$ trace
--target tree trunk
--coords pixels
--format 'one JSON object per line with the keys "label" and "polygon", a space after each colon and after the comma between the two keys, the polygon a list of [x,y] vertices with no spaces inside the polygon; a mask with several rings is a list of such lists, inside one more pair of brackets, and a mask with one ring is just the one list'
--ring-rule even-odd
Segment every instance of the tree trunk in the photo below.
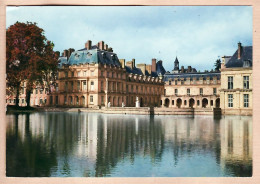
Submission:
{"label": "tree trunk", "polygon": [[31,90],[26,88],[26,99],[27,107],[30,107],[30,102]]}
{"label": "tree trunk", "polygon": [[19,90],[20,84],[17,84],[16,89],[16,101],[15,106],[18,107],[19,105]]}

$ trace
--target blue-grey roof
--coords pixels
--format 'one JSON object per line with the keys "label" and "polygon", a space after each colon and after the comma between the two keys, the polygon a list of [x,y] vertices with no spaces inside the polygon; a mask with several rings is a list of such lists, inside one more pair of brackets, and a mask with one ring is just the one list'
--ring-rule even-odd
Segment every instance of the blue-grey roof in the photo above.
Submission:
{"label": "blue-grey roof", "polygon": [[72,53],[68,61],[68,64],[71,65],[76,65],[90,63],[95,63],[108,64],[117,66],[121,66],[121,65],[118,58],[116,54],[111,52],[106,51],[97,49],[93,49],[89,50],[85,49],[81,49]]}
{"label": "blue-grey roof", "polygon": [[203,77],[204,81],[207,77],[210,77],[210,81],[211,79],[212,81],[213,77],[217,77],[217,79],[220,79],[221,75],[220,72],[203,72],[199,73],[195,72],[197,73],[177,73],[171,74],[173,73],[169,74],[167,72],[164,76],[164,81],[169,81],[170,79],[173,80],[177,79],[180,80],[181,78],[185,78],[183,79],[186,80],[186,78],[192,78],[192,80],[195,76],[196,80],[199,80],[200,77]]}
{"label": "blue-grey roof", "polygon": [[156,72],[158,76],[160,74],[163,75],[167,72],[166,71],[163,66],[162,63],[162,62],[160,59],[156,64]]}
{"label": "blue-grey roof", "polygon": [[125,67],[127,73],[131,73],[140,75],[144,75],[143,74],[141,70],[141,69],[134,67],[132,70],[130,67],[126,66]]}
{"label": "blue-grey roof", "polygon": [[61,68],[63,64],[68,64],[67,57],[61,56],[63,57],[59,57],[58,62],[59,60],[58,64],[58,67]]}
{"label": "blue-grey roof", "polygon": [[248,67],[252,67],[252,46],[242,46],[241,51],[242,49],[241,57],[242,58],[238,59],[238,50],[236,50],[236,52],[234,54],[226,64],[226,68],[244,67],[246,67],[245,65],[247,65],[247,67]]}

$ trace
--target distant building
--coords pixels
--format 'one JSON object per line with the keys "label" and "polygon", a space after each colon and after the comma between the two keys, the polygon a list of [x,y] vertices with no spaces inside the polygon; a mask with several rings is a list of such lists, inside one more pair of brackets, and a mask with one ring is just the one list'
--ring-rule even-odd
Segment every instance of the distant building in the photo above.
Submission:
{"label": "distant building", "polygon": [[190,66],[186,69],[182,66],[180,71],[179,68],[179,62],[176,56],[174,64],[174,68],[172,73],[166,73],[164,76],[165,85],[164,88],[164,93],[161,98],[162,100],[162,107],[187,108],[213,108],[220,107],[219,89],[220,87],[220,72],[197,72],[196,69]]}
{"label": "distant building", "polygon": [[238,48],[231,58],[226,56],[222,58],[221,75],[221,88],[220,92],[221,104],[222,113],[225,114],[248,115],[252,115],[252,106],[253,108],[252,99],[252,93],[253,89],[252,88],[252,62],[253,64],[252,55],[252,46],[244,46],[240,43],[238,43]]}
{"label": "distant building", "polygon": [[57,85],[58,90],[50,95],[50,100],[49,105],[53,105],[75,107],[100,107],[104,106],[119,107],[126,106],[134,108],[137,96],[141,106],[160,106],[160,97],[163,92],[164,85],[163,83],[162,76],[165,72],[161,61],[156,62],[153,58],[151,65],[139,64],[139,68],[135,66],[135,60],[130,61],[125,63],[124,59],[118,59],[117,54],[102,41],[97,44],[92,46],[92,42],[90,40],[85,44],[85,48],[70,53],[65,50],[63,56],[60,60],[59,71]]}

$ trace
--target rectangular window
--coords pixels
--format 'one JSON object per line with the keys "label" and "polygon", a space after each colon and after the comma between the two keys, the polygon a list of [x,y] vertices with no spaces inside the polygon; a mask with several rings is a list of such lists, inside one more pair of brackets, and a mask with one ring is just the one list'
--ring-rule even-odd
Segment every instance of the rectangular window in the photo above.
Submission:
{"label": "rectangular window", "polygon": [[79,71],[78,70],[77,76],[80,77],[81,76],[81,72]]}
{"label": "rectangular window", "polygon": [[68,72],[65,72],[65,76],[67,79],[68,75]]}
{"label": "rectangular window", "polygon": [[64,104],[67,104],[67,96],[64,96]]}
{"label": "rectangular window", "polygon": [[104,102],[104,96],[101,96],[101,103],[103,106]]}
{"label": "rectangular window", "polygon": [[40,94],[43,94],[43,89],[40,89]]}
{"label": "rectangular window", "polygon": [[22,105],[24,103],[24,99],[22,99]]}
{"label": "rectangular window", "polygon": [[65,90],[67,93],[68,89],[68,82],[65,82]]}
{"label": "rectangular window", "polygon": [[228,77],[228,89],[233,89],[233,77],[231,76],[232,77]]}
{"label": "rectangular window", "polygon": [[40,104],[43,104],[43,101],[40,97]]}
{"label": "rectangular window", "polygon": [[102,80],[101,82],[101,91],[103,91],[104,86],[104,82]]}
{"label": "rectangular window", "polygon": [[128,92],[128,85],[126,85],[126,92]]}
{"label": "rectangular window", "polygon": [[190,89],[187,89],[187,95],[190,95]]}
{"label": "rectangular window", "polygon": [[249,76],[243,76],[243,88],[245,89],[249,89]]}
{"label": "rectangular window", "polygon": [[71,90],[75,89],[74,88],[73,82],[71,82]]}
{"label": "rectangular window", "polygon": [[94,76],[94,71],[91,71],[91,76]]}
{"label": "rectangular window", "polygon": [[57,106],[58,104],[58,96],[55,96],[55,102]]}
{"label": "rectangular window", "polygon": [[72,70],[71,75],[71,77],[74,77],[74,72]]}
{"label": "rectangular window", "polygon": [[203,95],[203,88],[200,88],[200,95]]}
{"label": "rectangular window", "polygon": [[45,88],[45,94],[47,94],[48,90],[48,88]]}
{"label": "rectangular window", "polygon": [[35,94],[38,94],[38,89],[36,87],[35,92]]}
{"label": "rectangular window", "polygon": [[175,85],[177,85],[177,80],[175,80]]}
{"label": "rectangular window", "polygon": [[93,96],[91,94],[90,98],[90,102],[93,103]]}
{"label": "rectangular window", "polygon": [[91,89],[89,90],[94,91],[94,83],[95,82],[91,81]]}
{"label": "rectangular window", "polygon": [[110,74],[108,73],[110,72],[107,72],[107,76],[108,78]]}
{"label": "rectangular window", "polygon": [[101,77],[103,77],[103,73],[105,72],[101,71]]}
{"label": "rectangular window", "polygon": [[181,80],[181,85],[185,84],[184,83],[184,80]]}
{"label": "rectangular window", "polygon": [[169,81],[169,85],[171,85],[171,81]]}
{"label": "rectangular window", "polygon": [[83,82],[83,90],[86,91],[87,87],[86,82]]}
{"label": "rectangular window", "polygon": [[233,107],[233,94],[228,94],[228,107]]}
{"label": "rectangular window", "polygon": [[249,94],[244,94],[244,107],[249,107]]}
{"label": "rectangular window", "polygon": [[213,95],[216,95],[217,91],[216,88],[213,88]]}
{"label": "rectangular window", "polygon": [[80,88],[80,82],[77,82],[77,89],[79,92]]}
{"label": "rectangular window", "polygon": [[83,73],[83,76],[87,76],[87,72],[85,70]]}
{"label": "rectangular window", "polygon": [[175,95],[178,95],[178,89],[175,89]]}

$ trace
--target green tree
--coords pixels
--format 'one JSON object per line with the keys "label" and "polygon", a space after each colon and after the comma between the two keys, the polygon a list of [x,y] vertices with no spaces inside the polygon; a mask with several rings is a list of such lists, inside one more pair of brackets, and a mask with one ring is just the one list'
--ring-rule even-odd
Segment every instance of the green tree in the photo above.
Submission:
{"label": "green tree", "polygon": [[[26,98],[27,106],[30,106],[30,98],[33,88],[40,84],[42,88],[45,85],[50,85],[48,78],[54,76],[51,76],[52,73],[56,73],[57,69],[58,61],[58,56],[53,50],[54,44],[46,39],[44,34],[44,30],[38,27],[36,23],[29,22],[25,23],[16,22],[15,24],[10,26],[6,31],[6,62],[7,84],[11,91],[16,92],[16,107],[19,103],[19,92],[21,88],[21,83],[26,81]],[[42,81],[48,81],[45,83]]]}
{"label": "green tree", "polygon": [[215,62],[214,67],[215,65],[215,71],[220,71],[221,65],[221,60],[219,59],[218,58]]}

